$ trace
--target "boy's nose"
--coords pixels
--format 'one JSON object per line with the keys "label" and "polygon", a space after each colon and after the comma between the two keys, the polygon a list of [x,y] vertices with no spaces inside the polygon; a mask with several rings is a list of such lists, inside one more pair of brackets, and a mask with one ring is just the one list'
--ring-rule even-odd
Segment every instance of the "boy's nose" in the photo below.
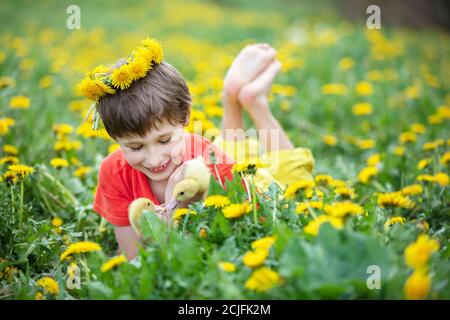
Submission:
{"label": "boy's nose", "polygon": [[162,156],[154,153],[151,153],[147,158],[144,163],[144,164],[149,166],[153,168],[155,168],[159,167],[164,164],[163,161]]}

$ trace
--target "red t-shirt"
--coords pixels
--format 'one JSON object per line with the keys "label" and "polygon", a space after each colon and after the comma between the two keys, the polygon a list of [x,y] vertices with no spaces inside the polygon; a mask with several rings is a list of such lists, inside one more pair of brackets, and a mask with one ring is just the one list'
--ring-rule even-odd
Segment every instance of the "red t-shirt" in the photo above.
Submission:
{"label": "red t-shirt", "polygon": [[[118,226],[129,226],[130,224],[128,217],[128,207],[131,202],[137,198],[142,197],[148,198],[158,205],[160,204],[152,192],[147,176],[129,165],[124,156],[122,150],[118,149],[109,155],[101,162],[98,180],[98,185],[94,200],[93,209],[113,225]],[[183,162],[202,155],[210,169],[213,176],[217,180],[217,175],[213,164],[210,160],[210,153],[213,149],[216,159],[216,167],[222,182],[225,183],[225,179],[232,180],[232,168],[234,161],[215,145],[203,137],[193,134],[185,133],[185,146]]]}

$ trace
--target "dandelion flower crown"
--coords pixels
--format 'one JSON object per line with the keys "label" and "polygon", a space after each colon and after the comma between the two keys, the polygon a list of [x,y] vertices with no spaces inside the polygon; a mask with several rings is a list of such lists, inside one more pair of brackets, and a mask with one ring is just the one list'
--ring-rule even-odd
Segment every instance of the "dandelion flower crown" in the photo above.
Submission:
{"label": "dandelion flower crown", "polygon": [[[83,122],[87,119],[95,107],[99,100],[107,94],[112,95],[116,94],[118,90],[125,90],[130,87],[133,82],[146,76],[153,66],[161,63],[163,59],[163,51],[160,43],[154,39],[148,38],[141,41],[141,45],[134,50],[128,57],[125,63],[119,67],[113,70],[109,66],[99,65],[87,74],[79,84],[78,87],[83,96],[90,100],[94,101]],[[97,129],[99,118],[97,110],[93,116],[94,121],[93,130]]]}

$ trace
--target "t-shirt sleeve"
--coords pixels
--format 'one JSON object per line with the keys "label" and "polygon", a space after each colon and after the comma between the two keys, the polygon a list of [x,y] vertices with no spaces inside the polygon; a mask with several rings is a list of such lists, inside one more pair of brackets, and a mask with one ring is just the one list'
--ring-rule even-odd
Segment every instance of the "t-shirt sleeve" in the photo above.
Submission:
{"label": "t-shirt sleeve", "polygon": [[98,185],[94,200],[93,210],[103,217],[114,226],[129,226],[130,224],[128,217],[128,206],[132,200],[127,195],[124,189],[123,184],[117,176],[113,176],[105,163],[102,161],[99,172]]}

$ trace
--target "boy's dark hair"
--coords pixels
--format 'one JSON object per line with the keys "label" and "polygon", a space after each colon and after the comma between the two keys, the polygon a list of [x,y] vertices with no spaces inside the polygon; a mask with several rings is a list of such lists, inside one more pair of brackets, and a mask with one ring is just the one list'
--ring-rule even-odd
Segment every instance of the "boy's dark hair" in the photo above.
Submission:
{"label": "boy's dark hair", "polygon": [[[161,122],[166,120],[173,125],[185,122],[189,113],[191,104],[191,96],[186,83],[181,74],[171,65],[164,61],[150,69],[146,76],[133,82],[129,88],[125,90],[117,90],[116,94],[103,96],[97,104],[97,109],[107,132],[113,138],[124,137],[134,135],[144,136],[150,130],[157,127]],[[124,64],[126,60],[121,60],[111,68],[110,72]]]}

